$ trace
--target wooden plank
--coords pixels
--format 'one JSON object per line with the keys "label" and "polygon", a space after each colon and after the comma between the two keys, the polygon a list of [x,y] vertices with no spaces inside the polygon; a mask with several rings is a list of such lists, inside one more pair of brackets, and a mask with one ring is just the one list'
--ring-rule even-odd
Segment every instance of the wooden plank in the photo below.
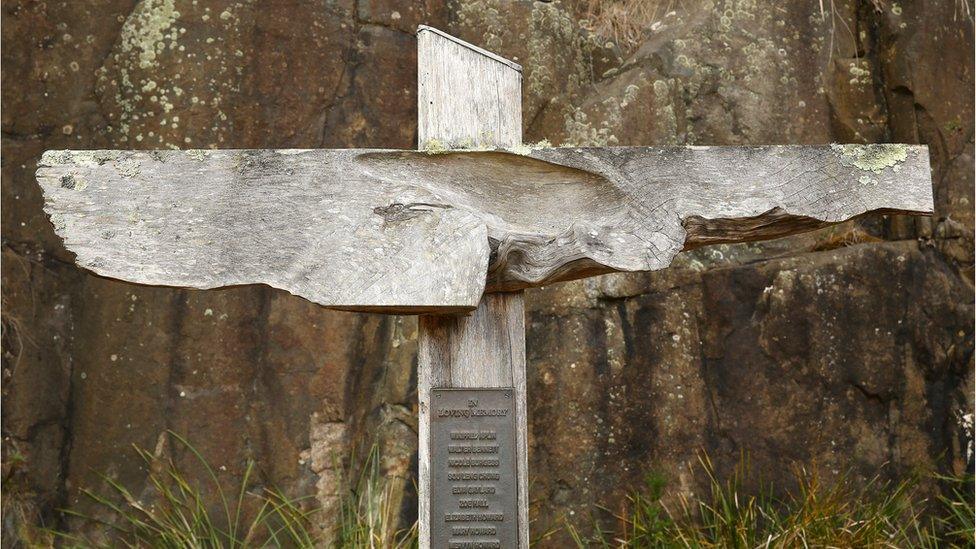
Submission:
{"label": "wooden plank", "polygon": [[524,309],[523,294],[519,292],[488,294],[470,316],[424,315],[419,318],[418,347],[418,437],[418,515],[421,547],[430,547],[430,464],[431,460],[430,435],[430,408],[431,388],[482,388],[515,387],[517,480],[519,493],[519,528],[523,546],[528,547],[528,511],[527,408]]}
{"label": "wooden plank", "polygon": [[[933,206],[927,147],[899,145],[836,146],[551,148],[520,152],[476,151],[440,153],[379,150],[59,151],[45,152],[37,173],[54,226],[82,266],[104,276],[145,284],[206,288],[262,282],[332,308],[410,313],[472,309],[483,292],[513,290],[615,271],[655,270],[667,267],[679,251],[711,243],[766,239],[815,228],[871,212],[931,213]],[[508,125],[474,133],[510,141]],[[422,51],[422,62],[465,59],[457,55],[438,57]],[[495,121],[503,114],[461,109]],[[479,94],[457,94],[456,100],[475,101]],[[434,130],[422,123],[420,135],[430,139]],[[479,118],[445,124],[454,130]],[[419,96],[432,97],[423,79]],[[446,100],[425,99],[443,108]]]}
{"label": "wooden plank", "polygon": [[279,288],[320,304],[339,308],[412,312],[471,309],[481,296],[489,251],[484,223],[469,212],[443,204],[429,190],[371,175],[358,151],[320,151],[223,150],[219,151],[65,151],[45,154],[36,175],[44,190],[51,221],[80,265],[104,276],[145,284],[207,288],[259,283]]}
{"label": "wooden plank", "polygon": [[451,387],[511,387],[515,384],[510,371],[510,365],[515,362],[524,363],[524,319],[511,309],[518,309],[519,292],[499,294],[496,298],[486,301],[460,323],[455,337],[450,338],[447,350],[450,365],[477,365],[475,367],[451,369]]}
{"label": "wooden plank", "polygon": [[448,348],[450,341],[450,336],[455,320],[449,316],[420,316],[419,320],[418,333],[418,483],[418,526],[419,548],[430,549],[431,461],[430,437],[431,431],[431,389],[451,386],[451,372]]}
{"label": "wooden plank", "polygon": [[[514,387],[516,400],[516,453],[519,547],[528,548],[527,400],[526,395],[524,308],[522,292],[486,294],[471,315],[466,317],[421,316],[419,321],[418,388],[420,437],[418,485],[420,548],[430,548],[430,490],[431,486],[429,437],[431,387]],[[435,30],[422,27],[418,33],[418,141],[428,146],[444,144],[448,147],[476,145],[489,148],[521,145],[521,72],[517,65]],[[492,194],[492,184],[480,179],[493,173],[493,168],[482,166],[465,191],[482,200]],[[446,182],[452,175],[443,174]],[[452,158],[438,155],[438,159]]]}
{"label": "wooden plank", "polygon": [[502,148],[520,145],[522,136],[521,119],[521,67],[508,60],[428,26],[420,26],[418,30],[418,139],[419,149],[443,149]]}

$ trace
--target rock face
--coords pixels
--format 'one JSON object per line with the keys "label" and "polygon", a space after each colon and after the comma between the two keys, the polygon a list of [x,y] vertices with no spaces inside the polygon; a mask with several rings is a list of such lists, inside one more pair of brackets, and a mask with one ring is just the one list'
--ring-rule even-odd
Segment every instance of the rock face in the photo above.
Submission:
{"label": "rock face", "polygon": [[973,467],[973,22],[960,3],[833,2],[823,14],[820,2],[688,2],[647,22],[643,41],[632,46],[612,44],[578,29],[582,8],[572,3],[489,0],[404,2],[384,0],[254,3],[166,0],[96,2],[6,2],[3,7],[3,426],[4,542],[29,535],[31,526],[82,527],[57,516],[58,507],[96,513],[80,490],[105,490],[102,472],[139,492],[147,476],[132,444],[169,456],[195,477],[205,479],[191,455],[165,438],[166,429],[185,435],[233,486],[249,458],[257,461],[257,482],[334,507],[337,474],[330,455],[363,455],[375,441],[406,523],[416,516],[411,476],[415,465],[415,318],[331,312],[267,287],[240,287],[206,292],[131,286],[76,269],[43,213],[33,173],[42,150],[59,148],[415,147],[415,50],[412,29],[424,22],[515,59],[525,67],[525,140],[571,145],[763,144],[897,141],[930,145],[937,215],[926,219],[874,218],[763,245],[715,246],[681,255],[670,270],[643,275],[616,275],[530,291],[528,318],[531,494],[536,532],[556,526],[564,515],[583,525],[596,503],[615,510],[647,471],[664,473],[673,492],[698,493],[703,487],[695,453],[706,450],[722,474],[745,453],[766,478],[787,487],[791,464],[817,465],[828,474],[897,475],[914,468],[957,473]]}

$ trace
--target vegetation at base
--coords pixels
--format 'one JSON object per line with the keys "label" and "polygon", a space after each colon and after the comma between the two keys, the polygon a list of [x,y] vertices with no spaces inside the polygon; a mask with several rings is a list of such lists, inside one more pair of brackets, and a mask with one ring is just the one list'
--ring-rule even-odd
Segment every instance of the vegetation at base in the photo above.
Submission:
{"label": "vegetation at base", "polygon": [[608,533],[596,522],[591,535],[585,536],[573,525],[565,525],[578,547],[633,548],[792,548],[801,547],[872,548],[974,548],[973,478],[938,477],[948,495],[929,500],[920,494],[918,478],[914,477],[896,483],[884,482],[877,477],[865,486],[857,488],[847,477],[826,485],[815,472],[800,469],[796,473],[797,492],[785,500],[772,497],[769,488],[759,495],[742,493],[745,467],[740,466],[728,481],[719,480],[709,459],[701,456],[700,464],[709,481],[709,493],[696,500],[679,496],[677,503],[669,506],[662,501],[665,483],[660,477],[648,476],[645,487],[629,496],[629,510],[626,515],[612,514],[621,531]]}
{"label": "vegetation at base", "polygon": [[[619,531],[605,531],[599,522],[593,522],[592,533],[584,535],[574,524],[561,525],[579,547],[626,548],[771,548],[824,547],[911,548],[974,547],[973,478],[938,477],[946,494],[933,499],[922,496],[918,476],[894,484],[877,479],[860,488],[847,478],[827,484],[814,472],[801,469],[796,472],[796,490],[786,499],[775,499],[769,486],[757,496],[743,492],[748,467],[741,463],[729,480],[720,480],[707,456],[699,459],[710,489],[695,500],[679,496],[674,504],[665,504],[666,480],[650,474],[642,487],[630,496],[627,514],[615,514],[601,507]],[[358,475],[342,474],[337,505],[332,513],[333,527],[325,531],[317,528],[326,519],[313,497],[291,499],[278,490],[253,488],[254,463],[248,464],[240,484],[232,494],[224,491],[212,466],[183,438],[170,432],[174,440],[190,451],[206,473],[207,482],[195,484],[172,462],[137,448],[147,465],[152,493],[140,499],[119,482],[104,476],[110,493],[83,492],[106,519],[68,510],[64,513],[96,523],[97,540],[74,533],[47,531],[45,544],[35,535],[30,546],[194,548],[230,549],[250,547],[416,548],[417,524],[406,530],[399,528],[399,512],[380,470],[377,450],[374,445]],[[204,502],[215,494],[220,503],[216,512]],[[559,532],[556,527],[535,539],[540,542]]]}
{"label": "vegetation at base", "polygon": [[[338,548],[377,547],[403,549],[417,546],[416,526],[404,531],[398,530],[398,513],[393,509],[391,495],[380,473],[376,446],[372,448],[356,481],[351,483],[348,472],[341,477],[335,525],[326,532],[314,526],[322,522],[321,510],[312,497],[292,499],[276,489],[251,490],[254,462],[248,462],[239,487],[232,495],[224,491],[213,468],[191,444],[177,434],[170,432],[171,436],[193,454],[206,472],[210,482],[203,485],[194,485],[172,461],[161,459],[142,449],[136,449],[147,465],[153,494],[144,501],[113,479],[103,476],[112,493],[106,495],[87,490],[82,492],[114,519],[106,520],[65,509],[65,514],[98,523],[108,535],[97,541],[78,534],[48,531],[49,541],[68,547],[126,547],[231,549],[258,547],[290,547],[307,548],[327,546]],[[204,494],[211,490],[215,491],[220,504],[217,513],[207,506]]]}
{"label": "vegetation at base", "polygon": [[339,519],[332,532],[332,543],[328,546],[339,548],[379,548],[402,549],[418,547],[418,530],[416,521],[409,529],[399,529],[399,510],[393,506],[394,500],[389,490],[390,484],[383,482],[379,465],[379,456],[375,443],[355,485],[347,483],[344,479],[340,489],[341,494]]}

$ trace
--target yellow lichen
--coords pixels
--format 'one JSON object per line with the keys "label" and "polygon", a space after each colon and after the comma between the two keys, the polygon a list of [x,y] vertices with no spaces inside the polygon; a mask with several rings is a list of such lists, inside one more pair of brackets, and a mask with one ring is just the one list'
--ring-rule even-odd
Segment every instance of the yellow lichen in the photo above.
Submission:
{"label": "yellow lichen", "polygon": [[551,148],[552,144],[548,140],[544,139],[536,143],[519,144],[508,148],[506,150],[515,154],[522,155],[529,155],[532,151],[545,148]]}
{"label": "yellow lichen", "polygon": [[422,145],[420,149],[428,154],[438,154],[443,153],[448,151],[448,149],[442,141],[435,139],[430,139],[425,141]]}
{"label": "yellow lichen", "polygon": [[149,68],[156,59],[157,52],[163,48],[165,33],[181,14],[175,10],[175,0],[143,0],[137,7],[126,21],[121,32],[121,51],[128,52],[134,50],[138,56],[140,68]]}
{"label": "yellow lichen", "polygon": [[873,144],[867,145],[847,144],[843,145],[835,144],[830,147],[838,153],[845,164],[852,165],[862,170],[878,174],[890,167],[895,168],[907,159],[907,146],[903,144]]}

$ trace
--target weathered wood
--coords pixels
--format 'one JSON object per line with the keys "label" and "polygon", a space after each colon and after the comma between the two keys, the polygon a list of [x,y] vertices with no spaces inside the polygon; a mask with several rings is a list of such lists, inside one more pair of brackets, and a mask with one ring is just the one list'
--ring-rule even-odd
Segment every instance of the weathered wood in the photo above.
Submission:
{"label": "weathered wood", "polygon": [[[526,394],[524,304],[522,291],[485,295],[470,316],[420,316],[418,337],[419,463],[418,483],[420,548],[431,547],[430,498],[431,478],[430,417],[432,388],[513,387],[515,391],[517,515],[520,547],[528,548],[527,399]],[[445,143],[449,146],[463,146],[474,141],[485,147],[517,146],[521,144],[521,68],[495,55],[428,27],[422,27],[418,32],[418,140],[430,146]],[[492,192],[476,183],[469,190],[476,194]]]}
{"label": "weathered wood", "polygon": [[[448,311],[475,308],[482,293],[524,288],[608,272],[666,268],[679,251],[710,243],[759,240],[816,228],[870,212],[930,213],[933,206],[927,147],[902,145],[837,146],[548,148],[535,150],[442,152],[371,150],[48,151],[37,172],[51,220],[80,265],[102,275],[144,284],[205,288],[262,282],[329,307],[394,312]],[[477,132],[511,139],[502,130]],[[457,131],[466,121],[446,125]],[[423,123],[421,135],[433,136]]]}
{"label": "weathered wood", "polygon": [[517,483],[518,487],[518,525],[522,547],[528,547],[528,489],[527,408],[524,311],[522,291],[486,295],[470,316],[428,315],[420,316],[418,338],[418,388],[419,414],[418,483],[420,548],[430,547],[430,526],[431,450],[429,443],[431,388],[480,388],[513,387],[515,391]]}
{"label": "weathered wood", "polygon": [[512,147],[522,143],[521,112],[521,67],[517,64],[431,27],[421,25],[418,29],[418,140],[421,149],[456,149]]}
{"label": "weathered wood", "polygon": [[45,153],[38,172],[53,224],[80,265],[104,276],[145,284],[210,288],[259,282],[294,293],[319,304],[348,309],[412,312],[472,309],[482,294],[489,251],[485,224],[472,213],[446,204],[426,189],[372,174],[390,153],[362,153],[355,151],[159,151],[149,152],[81,151]]}

